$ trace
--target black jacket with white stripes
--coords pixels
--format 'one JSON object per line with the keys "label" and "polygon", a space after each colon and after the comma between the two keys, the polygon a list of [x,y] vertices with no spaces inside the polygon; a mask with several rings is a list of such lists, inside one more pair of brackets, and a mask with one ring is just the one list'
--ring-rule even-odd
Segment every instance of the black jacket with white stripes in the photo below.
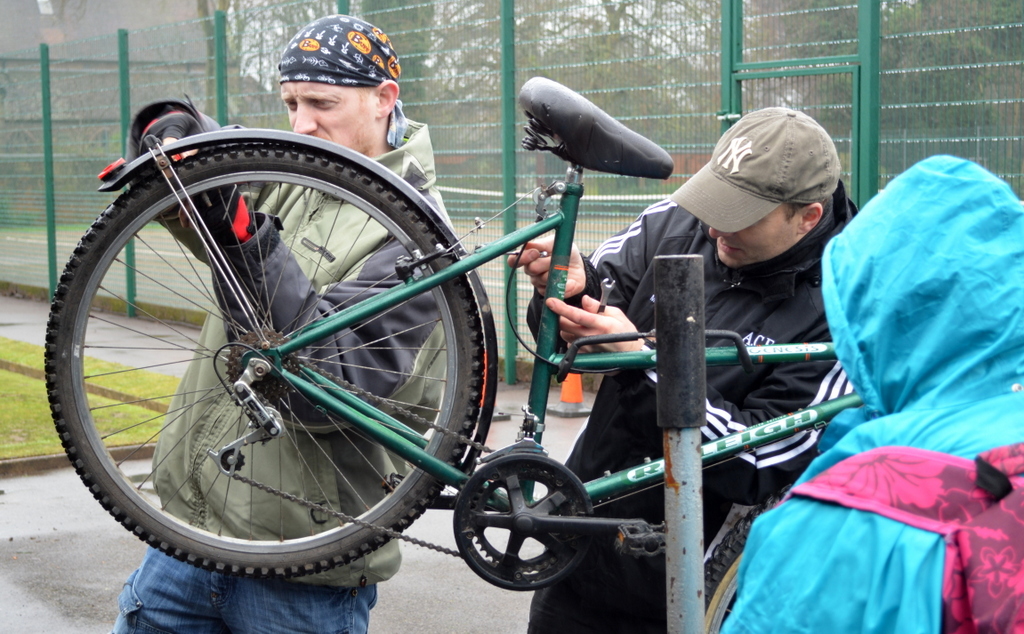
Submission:
{"label": "black jacket with white stripes", "polygon": [[[659,255],[698,254],[704,257],[705,328],[739,332],[748,346],[831,341],[820,290],[820,260],[825,243],[857,213],[840,182],[831,206],[817,226],[790,250],[768,261],[732,270],[719,262],[714,241],[695,217],[667,199],[646,209],[632,225],[600,246],[590,258],[597,275],[588,274],[587,294],[599,298],[598,279],[609,278],[616,281],[608,302],[624,311],[640,332],[655,329],[654,258]],[[705,442],[852,391],[837,361],[757,365],[751,375],[738,366],[707,367],[707,423],[702,429]],[[583,482],[663,456],[663,430],[656,425],[656,372],[627,371],[604,377],[587,424],[566,463]],[[816,454],[817,432],[811,431],[786,439],[703,470],[705,547],[710,551],[733,505],[754,505],[795,480]],[[665,614],[664,557],[636,559],[615,554],[609,539],[608,543],[594,543],[586,560],[568,580],[578,595],[604,610],[613,605],[646,616]],[[595,509],[599,516],[629,518],[641,517],[653,523],[664,521],[663,487],[656,487]],[[728,346],[731,341],[710,339],[709,346]],[[530,311],[539,311],[539,297],[535,297]],[[672,324],[659,324],[658,329],[670,328]]]}

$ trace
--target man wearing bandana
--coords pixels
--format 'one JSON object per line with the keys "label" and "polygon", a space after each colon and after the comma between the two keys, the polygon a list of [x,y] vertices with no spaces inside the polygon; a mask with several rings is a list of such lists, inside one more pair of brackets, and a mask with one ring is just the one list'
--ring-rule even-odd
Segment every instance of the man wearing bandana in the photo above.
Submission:
{"label": "man wearing bandana", "polygon": [[[397,543],[393,541],[348,565],[294,580],[240,578],[202,570],[151,549],[123,587],[114,632],[269,632],[366,632],[377,594],[376,585],[397,573],[401,559]],[[405,119],[399,99],[400,60],[388,36],[372,25],[351,16],[332,15],[314,21],[299,30],[285,48],[279,65],[281,94],[293,131],[333,142],[377,160],[419,190],[443,217],[447,215],[435,186],[433,151],[426,125]],[[293,185],[277,185],[272,193],[261,192],[244,205],[235,201],[201,213],[214,239],[231,248],[224,251],[262,263],[262,284],[291,292],[274,296],[274,322],[298,320],[309,289],[328,288],[318,309],[325,311],[357,293],[377,293],[394,284],[394,263],[401,247],[384,230],[330,231],[355,217],[349,205]],[[154,485],[166,510],[185,521],[198,522],[207,530],[230,537],[248,538],[254,529],[248,518],[260,518],[260,495],[219,475],[213,462],[201,454],[208,445],[197,436],[226,437],[235,431],[239,410],[220,386],[212,363],[192,363],[188,369],[171,404],[172,411],[192,412],[166,424],[156,447]],[[412,402],[431,407],[430,390],[415,383],[425,380],[420,370],[432,332],[404,325],[414,314],[418,324],[436,308],[428,297],[415,299],[369,327],[375,341],[387,340],[395,352],[388,356],[352,350],[351,333],[339,333],[335,354],[366,355],[351,361],[343,379],[383,397],[412,393]],[[290,435],[293,442],[250,461],[254,479],[261,481],[257,468],[277,473],[300,472],[306,456],[331,455],[346,466],[346,478],[335,478],[339,490],[325,493],[344,513],[357,514],[384,495],[376,469],[390,459],[380,447],[336,433]],[[147,151],[142,139],[153,136],[165,142],[219,127],[189,103],[169,100],[143,107],[132,124],[128,159]],[[306,508],[273,505],[276,520],[280,514],[285,535],[309,530]],[[215,351],[229,341],[222,319],[210,316],[200,336],[200,345]],[[315,244],[319,253],[345,254],[326,263],[323,258],[297,257],[284,245]],[[186,246],[195,235],[174,216],[162,222]],[[195,400],[216,392],[211,406],[189,407]]]}

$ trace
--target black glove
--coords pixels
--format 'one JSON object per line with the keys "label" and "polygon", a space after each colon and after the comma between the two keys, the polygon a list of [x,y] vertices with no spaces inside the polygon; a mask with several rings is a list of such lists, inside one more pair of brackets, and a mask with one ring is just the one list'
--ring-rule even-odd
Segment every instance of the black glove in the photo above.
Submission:
{"label": "black glove", "polygon": [[199,121],[193,115],[180,111],[172,110],[150,122],[142,131],[142,137],[136,149],[140,156],[150,150],[147,140],[153,137],[161,144],[165,138],[172,137],[176,139],[181,139],[204,131]]}
{"label": "black glove", "polygon": [[244,242],[255,233],[255,216],[249,211],[245,200],[235,187],[226,187],[193,198],[198,212],[214,240],[223,245],[234,245]]}
{"label": "black glove", "polygon": [[151,122],[148,127],[143,130],[143,139],[139,148],[140,154],[148,150],[145,139],[151,135],[161,142],[166,138],[171,137],[179,139],[203,132],[201,125],[194,117],[187,113],[178,111],[172,111]]}
{"label": "black glove", "polygon": [[204,132],[209,132],[222,128],[215,120],[197,110],[190,100],[169,99],[151,103],[141,109],[135,116],[129,128],[129,141],[126,148],[126,160],[130,161],[149,151],[144,139],[151,134],[161,142],[164,138],[171,137],[179,139]]}

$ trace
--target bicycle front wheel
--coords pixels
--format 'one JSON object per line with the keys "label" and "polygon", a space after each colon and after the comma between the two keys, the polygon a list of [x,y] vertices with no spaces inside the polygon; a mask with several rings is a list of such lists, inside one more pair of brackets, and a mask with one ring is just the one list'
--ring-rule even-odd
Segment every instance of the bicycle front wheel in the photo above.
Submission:
{"label": "bicycle front wheel", "polygon": [[[128,529],[155,548],[203,568],[252,577],[288,577],[323,572],[385,547],[379,558],[398,557],[385,529],[402,532],[423,511],[442,487],[437,480],[303,396],[284,380],[256,381],[253,386],[264,406],[280,412],[285,431],[277,440],[240,445],[239,479],[210,456],[254,430],[226,388],[244,373],[243,355],[286,342],[305,325],[405,283],[395,277],[395,261],[454,247],[411,198],[356,160],[348,162],[310,147],[266,140],[256,143],[226,142],[173,165],[186,192],[199,205],[243,198],[252,210],[277,215],[286,262],[276,268],[268,262],[231,260],[234,278],[260,282],[228,286],[206,265],[217,258],[201,248],[172,191],[156,168],[144,169],[83,237],[62,274],[47,328],[47,386],[56,427],[78,474],[105,508]],[[487,376],[487,323],[472,276],[460,276],[289,355],[283,366],[295,374],[314,373],[371,410],[380,410],[412,431],[425,453],[458,467],[473,453],[468,446],[495,385]],[[451,251],[419,267],[417,274],[430,275],[454,261]]]}

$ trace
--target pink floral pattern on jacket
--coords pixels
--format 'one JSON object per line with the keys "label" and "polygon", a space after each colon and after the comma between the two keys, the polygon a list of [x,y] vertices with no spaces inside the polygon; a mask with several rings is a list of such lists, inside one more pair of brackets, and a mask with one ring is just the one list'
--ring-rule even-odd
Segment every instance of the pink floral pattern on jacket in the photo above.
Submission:
{"label": "pink floral pattern on jacket", "polygon": [[[949,634],[1007,634],[1024,632],[1024,478],[1011,477],[1012,492],[998,500],[976,485],[975,463],[958,457],[909,447],[882,447],[847,458],[808,481],[794,488],[790,495],[807,497],[875,513],[944,536],[947,545],[943,597],[943,632]],[[978,457],[1008,476],[1024,473],[1024,442],[987,451]]]}

